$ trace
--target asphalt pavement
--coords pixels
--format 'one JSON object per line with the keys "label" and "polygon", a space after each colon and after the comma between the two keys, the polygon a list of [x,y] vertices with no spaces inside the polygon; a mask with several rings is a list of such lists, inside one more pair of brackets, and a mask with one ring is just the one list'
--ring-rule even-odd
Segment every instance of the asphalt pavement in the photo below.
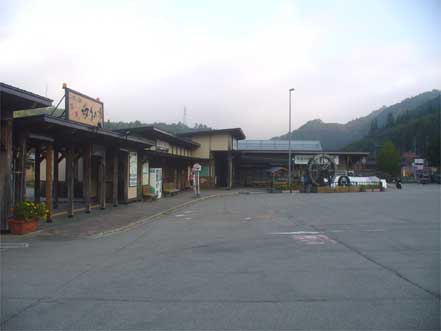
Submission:
{"label": "asphalt pavement", "polygon": [[214,330],[351,329],[407,329],[440,329],[440,185],[405,185],[403,190],[391,190],[387,192],[316,194],[241,194],[202,201],[128,230],[97,238],[74,238],[53,241],[31,236],[20,242],[3,240],[1,254],[1,330],[100,330],[104,329],[133,330]]}

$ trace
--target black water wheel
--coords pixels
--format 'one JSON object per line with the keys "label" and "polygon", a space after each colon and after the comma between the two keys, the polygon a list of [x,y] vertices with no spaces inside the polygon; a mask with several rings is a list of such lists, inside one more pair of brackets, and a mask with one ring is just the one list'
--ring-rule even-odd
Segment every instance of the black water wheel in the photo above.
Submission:
{"label": "black water wheel", "polygon": [[327,186],[331,184],[335,175],[336,164],[333,159],[329,155],[323,154],[318,154],[309,160],[307,167],[308,171],[308,176],[313,185],[318,186]]}

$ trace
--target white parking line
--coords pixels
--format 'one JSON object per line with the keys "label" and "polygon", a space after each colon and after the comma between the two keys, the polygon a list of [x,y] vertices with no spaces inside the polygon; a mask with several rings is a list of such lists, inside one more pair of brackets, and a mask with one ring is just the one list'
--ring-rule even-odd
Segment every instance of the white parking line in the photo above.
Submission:
{"label": "white parking line", "polygon": [[313,234],[320,234],[320,232],[308,231],[298,231],[294,232],[274,232],[270,234],[277,235],[296,235]]}
{"label": "white parking line", "polygon": [[29,248],[29,244],[27,243],[0,243],[0,249],[7,249],[24,248]]}

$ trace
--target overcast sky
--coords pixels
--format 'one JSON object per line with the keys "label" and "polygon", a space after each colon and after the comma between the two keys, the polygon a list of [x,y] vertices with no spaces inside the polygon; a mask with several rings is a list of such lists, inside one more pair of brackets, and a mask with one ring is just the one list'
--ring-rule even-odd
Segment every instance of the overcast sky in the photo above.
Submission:
{"label": "overcast sky", "polygon": [[91,96],[98,97],[105,103],[105,120],[129,120],[175,122],[182,121],[184,105],[187,109],[188,124],[201,122],[215,128],[242,127],[248,138],[266,138],[288,132],[288,89],[294,86],[293,105],[293,128],[298,127],[308,120],[318,118],[330,122],[344,122],[367,114],[373,110],[427,90],[441,89],[441,0],[291,1],[225,1],[93,1],[1,1],[0,5],[0,81],[43,95],[58,101],[63,94],[62,83]]}

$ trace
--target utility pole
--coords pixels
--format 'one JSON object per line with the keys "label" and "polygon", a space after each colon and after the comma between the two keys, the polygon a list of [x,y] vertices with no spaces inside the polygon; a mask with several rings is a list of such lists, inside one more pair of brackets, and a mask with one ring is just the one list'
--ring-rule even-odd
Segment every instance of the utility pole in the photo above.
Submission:
{"label": "utility pole", "polygon": [[290,193],[292,193],[292,180],[291,161],[292,163],[291,156],[291,92],[292,92],[296,89],[292,88],[290,89],[289,90],[289,123],[288,142],[288,157],[289,155],[288,164],[288,181]]}
{"label": "utility pole", "polygon": [[184,105],[183,118],[183,124],[187,126],[187,111],[185,106]]}

